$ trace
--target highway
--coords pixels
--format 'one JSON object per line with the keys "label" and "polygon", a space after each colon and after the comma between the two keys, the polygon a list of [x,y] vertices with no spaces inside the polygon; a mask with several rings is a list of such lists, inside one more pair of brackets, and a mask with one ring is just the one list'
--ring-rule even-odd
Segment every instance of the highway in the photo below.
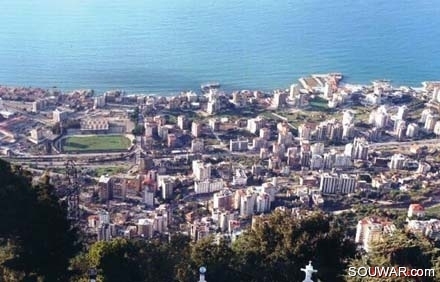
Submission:
{"label": "highway", "polygon": [[371,143],[369,144],[371,148],[383,147],[396,146],[406,146],[404,147],[415,145],[413,144],[420,145],[435,145],[439,143],[440,141],[440,139],[438,138],[434,138],[432,139],[428,139],[424,140],[414,141],[396,142],[398,141],[393,142],[375,143]]}
{"label": "highway", "polygon": [[53,159],[65,159],[63,160],[72,159],[83,159],[101,157],[105,157],[107,158],[114,157],[112,158],[121,157],[121,153],[123,158],[131,155],[133,152],[107,152],[105,153],[84,153],[66,154],[66,153],[54,155],[39,155],[23,154],[22,156],[10,157],[8,158],[10,159],[25,160],[30,160]]}
{"label": "highway", "polygon": [[295,126],[290,123],[289,123],[287,118],[277,114],[273,112],[271,112],[272,115],[286,122],[287,122],[287,123],[291,128],[296,129],[298,129]]}
{"label": "highway", "polygon": [[[416,141],[409,141],[399,142],[397,141],[389,142],[369,143],[369,147],[375,149],[383,147],[393,147],[397,146],[402,147],[409,147],[416,144],[417,145],[425,145],[427,146],[436,145],[440,143],[440,139],[436,138],[431,138],[433,139],[428,139]],[[330,149],[335,149],[344,150],[345,146],[331,146],[326,148]]]}
{"label": "highway", "polygon": [[[38,162],[39,164],[56,165],[59,163],[64,163],[69,159],[76,160],[77,163],[83,165],[90,165],[95,163],[92,163],[87,162],[88,159],[103,158],[99,160],[100,163],[111,162],[115,162],[114,158],[130,158],[134,156],[142,150],[139,145],[136,145],[134,150],[130,152],[104,153],[86,153],[68,154],[46,155],[38,155],[24,154],[23,156],[5,157],[3,159],[16,163],[33,163]],[[379,149],[379,148],[396,146],[403,148],[409,147],[415,144],[428,146],[437,145],[440,141],[439,139],[435,138],[416,141],[369,143],[371,149]],[[235,155],[240,156],[253,154],[251,152],[226,152],[222,153],[206,154],[202,156],[221,157]],[[184,153],[180,154],[176,154],[155,158],[158,159],[173,159],[174,157],[188,155],[188,153]],[[328,149],[344,150],[345,146],[330,146]]]}
{"label": "highway", "polygon": [[[22,165],[33,165],[39,167],[46,167],[44,166],[55,168],[63,168],[67,165],[65,160],[61,161],[50,161],[44,160],[40,161],[30,160],[4,159],[11,162],[12,163],[14,163]],[[75,161],[76,164],[82,166],[82,167],[95,168],[99,167],[120,166],[128,165],[128,163],[123,161],[111,161],[111,163],[107,162],[93,163],[89,163],[85,161]]]}

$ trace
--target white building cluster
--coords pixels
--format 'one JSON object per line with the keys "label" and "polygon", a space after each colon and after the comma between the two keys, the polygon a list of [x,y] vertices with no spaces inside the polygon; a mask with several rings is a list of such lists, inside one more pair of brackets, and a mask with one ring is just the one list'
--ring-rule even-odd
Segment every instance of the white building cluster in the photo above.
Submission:
{"label": "white building cluster", "polygon": [[248,218],[257,213],[264,213],[270,211],[271,204],[275,199],[276,187],[269,183],[266,183],[262,186],[257,187],[253,187],[246,189],[240,189],[235,192],[234,203],[234,209],[238,209],[240,212],[240,217],[244,218]]}
{"label": "white building cluster", "polygon": [[[160,234],[168,232],[168,228],[170,221],[170,213],[169,208],[165,205],[161,205],[153,211],[146,213],[144,217],[138,219],[137,227],[136,231],[136,235],[145,238],[150,238],[156,233],[160,233]],[[134,235],[132,231],[131,232],[126,230],[124,234],[125,236],[130,238]]]}
{"label": "white building cluster", "polygon": [[108,131],[109,129],[109,123],[107,119],[88,119],[84,120],[81,120],[80,124],[81,126],[81,130],[84,131]]}
{"label": "white building cluster", "polygon": [[247,120],[247,130],[253,134],[255,134],[259,133],[259,130],[264,127],[265,123],[265,119],[259,116],[258,117]]}
{"label": "white building cluster", "polygon": [[247,151],[248,149],[249,140],[245,138],[239,138],[235,140],[230,140],[230,146],[229,148],[230,152],[240,152]]}
{"label": "white building cluster", "polygon": [[370,116],[369,117],[369,123],[380,129],[381,128],[383,128],[387,127],[390,121],[390,116],[385,106],[381,106],[376,110],[371,112]]}
{"label": "white building cluster", "polygon": [[234,177],[233,175],[232,185],[237,186],[244,186],[247,184],[248,178],[244,169],[238,168],[240,169],[236,169],[235,172]]}
{"label": "white building cluster", "polygon": [[355,242],[361,245],[366,252],[370,252],[373,244],[379,242],[382,238],[388,234],[392,234],[396,229],[395,225],[392,222],[385,218],[377,217],[366,217],[358,222],[357,226]]}

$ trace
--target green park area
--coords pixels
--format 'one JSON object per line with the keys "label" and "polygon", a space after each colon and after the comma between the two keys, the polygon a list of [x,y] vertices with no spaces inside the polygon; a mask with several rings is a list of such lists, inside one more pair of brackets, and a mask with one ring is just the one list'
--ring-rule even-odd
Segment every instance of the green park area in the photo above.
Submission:
{"label": "green park area", "polygon": [[325,111],[329,110],[328,103],[328,101],[321,97],[318,96],[313,99],[309,101],[309,106],[313,109],[311,110],[321,111]]}
{"label": "green park area", "polygon": [[93,135],[91,136],[74,136],[68,137],[64,140],[63,151],[66,152],[75,152],[98,151],[103,151],[107,150],[110,151],[121,150],[126,150],[131,144],[130,139],[125,136],[121,135]]}
{"label": "green park area", "polygon": [[99,176],[108,174],[109,175],[110,175],[127,172],[128,168],[124,166],[110,166],[108,167],[98,167],[94,169],[94,174],[99,177]]}

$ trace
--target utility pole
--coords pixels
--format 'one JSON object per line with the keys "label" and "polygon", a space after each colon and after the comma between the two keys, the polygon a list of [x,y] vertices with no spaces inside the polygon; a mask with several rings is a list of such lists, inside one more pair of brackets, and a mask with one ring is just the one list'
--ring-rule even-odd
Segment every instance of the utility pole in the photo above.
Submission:
{"label": "utility pole", "polygon": [[69,159],[66,163],[66,173],[68,177],[69,181],[68,185],[69,185],[67,193],[68,213],[68,219],[72,221],[74,224],[78,223],[80,217],[79,200],[80,190],[78,180],[78,171],[75,162]]}

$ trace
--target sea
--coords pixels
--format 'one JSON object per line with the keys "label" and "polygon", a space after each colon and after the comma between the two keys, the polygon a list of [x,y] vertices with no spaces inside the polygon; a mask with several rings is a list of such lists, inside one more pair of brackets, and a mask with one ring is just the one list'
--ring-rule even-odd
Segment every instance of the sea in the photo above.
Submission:
{"label": "sea", "polygon": [[0,85],[50,88],[56,87],[64,91],[85,88],[101,92],[114,89],[124,90],[128,93],[160,94],[165,95],[187,90],[199,90],[202,83],[214,81],[220,83],[225,90],[256,89],[267,91],[278,88],[287,88],[301,77],[314,73],[342,72],[347,83],[368,83],[376,79],[390,79],[394,85],[420,86],[421,81],[440,79],[440,0],[295,0],[289,1],[275,0],[0,0]]}

